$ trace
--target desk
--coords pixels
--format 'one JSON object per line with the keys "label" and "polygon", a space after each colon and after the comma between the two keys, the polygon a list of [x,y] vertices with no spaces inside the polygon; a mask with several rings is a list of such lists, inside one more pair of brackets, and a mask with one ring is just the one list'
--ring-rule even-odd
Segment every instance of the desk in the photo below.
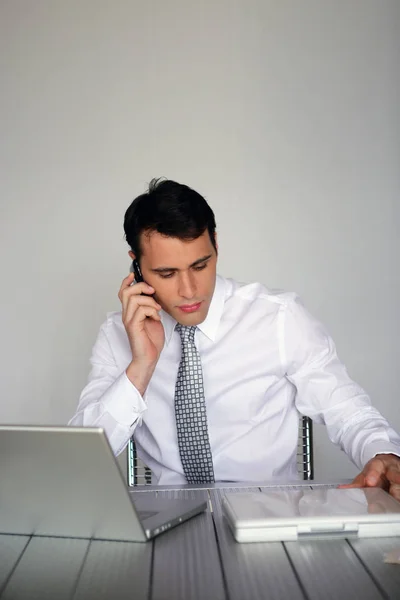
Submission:
{"label": "desk", "polygon": [[333,599],[350,600],[400,599],[400,565],[390,565],[383,562],[384,553],[400,547],[400,538],[368,539],[355,541],[337,540],[306,542],[237,544],[221,515],[221,499],[226,491],[262,491],[276,486],[221,485],[215,484],[212,488],[191,486],[171,488],[159,485],[133,489],[132,494],[143,502],[145,495],[171,498],[204,498],[209,500],[209,510],[145,544],[5,535],[0,535],[0,600],[68,600],[114,599],[157,600],[257,600],[261,599],[310,600]]}

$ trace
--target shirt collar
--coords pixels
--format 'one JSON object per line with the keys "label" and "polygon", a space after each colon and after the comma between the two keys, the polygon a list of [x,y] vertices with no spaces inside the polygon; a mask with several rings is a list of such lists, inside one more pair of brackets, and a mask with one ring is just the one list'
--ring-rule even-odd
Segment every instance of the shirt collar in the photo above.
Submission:
{"label": "shirt collar", "polygon": [[[225,288],[224,279],[217,274],[215,288],[206,319],[198,325],[199,330],[208,337],[211,341],[215,341],[218,328],[222,316],[225,300]],[[163,310],[161,310],[161,321],[163,325],[165,333],[165,342],[167,346],[170,342],[177,322],[174,318]]]}

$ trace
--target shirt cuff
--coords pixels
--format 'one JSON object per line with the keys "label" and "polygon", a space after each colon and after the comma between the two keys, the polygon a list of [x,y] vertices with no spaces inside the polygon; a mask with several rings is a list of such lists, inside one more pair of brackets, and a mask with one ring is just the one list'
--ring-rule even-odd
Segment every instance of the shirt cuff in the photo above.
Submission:
{"label": "shirt cuff", "polygon": [[368,448],[364,451],[363,456],[363,466],[367,465],[367,462],[379,454],[394,454],[400,458],[400,446],[389,442],[373,442],[370,444],[368,444]]}
{"label": "shirt cuff", "polygon": [[125,370],[115,381],[105,393],[102,400],[103,407],[119,424],[130,428],[138,419],[141,420],[141,414],[148,408],[139,392],[128,378]]}

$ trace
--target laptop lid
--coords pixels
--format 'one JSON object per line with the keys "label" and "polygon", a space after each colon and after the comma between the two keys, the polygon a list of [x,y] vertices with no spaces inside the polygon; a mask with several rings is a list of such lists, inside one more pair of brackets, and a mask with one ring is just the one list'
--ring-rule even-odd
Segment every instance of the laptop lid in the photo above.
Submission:
{"label": "laptop lid", "polygon": [[237,541],[242,542],[265,541],[287,541],[304,539],[393,536],[400,535],[400,503],[379,488],[346,489],[326,488],[311,489],[307,488],[245,493],[227,493],[223,502],[224,513]]}
{"label": "laptop lid", "polygon": [[136,510],[121,472],[103,430],[94,428],[10,426],[0,426],[0,533],[27,534],[132,541],[143,541],[181,522],[205,509],[205,502],[189,501],[175,502],[174,508],[161,499],[151,501],[146,508],[152,512],[152,516],[142,523]]}

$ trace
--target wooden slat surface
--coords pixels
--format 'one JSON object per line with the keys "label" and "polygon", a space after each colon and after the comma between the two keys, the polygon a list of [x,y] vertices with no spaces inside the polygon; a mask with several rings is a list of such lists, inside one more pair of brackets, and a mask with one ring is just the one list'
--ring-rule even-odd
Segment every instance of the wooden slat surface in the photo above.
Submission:
{"label": "wooden slat surface", "polygon": [[352,600],[360,598],[364,600],[382,600],[382,595],[346,540],[319,540],[314,542],[285,542],[284,544],[290,559],[304,590],[310,600]]}
{"label": "wooden slat surface", "polygon": [[[197,490],[187,488],[179,490],[151,489],[139,493],[143,505],[147,493],[150,501],[156,497],[168,499],[211,499],[213,508],[147,543],[104,542],[72,539],[0,535],[0,598],[9,600],[42,599],[104,600],[110,598],[144,600],[204,600],[254,600],[269,599],[312,600],[399,599],[400,595],[400,565],[388,565],[383,562],[384,554],[396,548],[400,549],[400,538],[367,539],[350,541],[340,540],[239,544],[235,541],[221,513],[221,500],[225,493],[251,491],[260,493],[260,488],[238,486],[227,489]],[[268,486],[263,486],[262,491],[267,491]]]}
{"label": "wooden slat surface", "polygon": [[[226,595],[212,517],[210,512],[204,512],[179,526],[156,538],[154,542],[154,558],[153,569],[152,600],[164,600],[170,598],[174,600],[202,600],[206,599],[219,600],[226,600]],[[182,493],[176,492],[163,492],[167,497],[203,499],[208,495],[203,490],[198,492],[186,490]]]}
{"label": "wooden slat surface", "polygon": [[[289,561],[282,543],[262,543],[240,544],[236,542],[222,514],[221,507],[221,501],[226,492],[222,490],[214,490],[210,492],[219,547],[222,559],[229,600],[259,600],[265,598],[273,600],[303,600],[304,596]],[[249,491],[255,492],[254,488],[245,489],[241,488],[229,488],[229,493]]]}
{"label": "wooden slat surface", "polygon": [[32,537],[29,542],[16,568],[8,582],[1,596],[2,600],[68,600],[72,597],[89,544],[89,540],[82,540],[66,538],[56,538]]}
{"label": "wooden slat surface", "polygon": [[356,540],[349,542],[356,553],[377,584],[390,599],[397,600],[400,598],[400,564],[386,564],[384,561],[384,555],[389,552],[396,550],[400,557],[400,537],[395,538],[380,538]]}
{"label": "wooden slat surface", "polygon": [[149,594],[151,574],[152,548],[152,542],[138,543],[101,541],[92,541],[83,568],[73,600],[108,600],[112,599],[121,600],[147,600]]}
{"label": "wooden slat surface", "polygon": [[9,535],[0,535],[0,595],[6,584],[11,574],[23,552],[29,540],[29,536]]}

